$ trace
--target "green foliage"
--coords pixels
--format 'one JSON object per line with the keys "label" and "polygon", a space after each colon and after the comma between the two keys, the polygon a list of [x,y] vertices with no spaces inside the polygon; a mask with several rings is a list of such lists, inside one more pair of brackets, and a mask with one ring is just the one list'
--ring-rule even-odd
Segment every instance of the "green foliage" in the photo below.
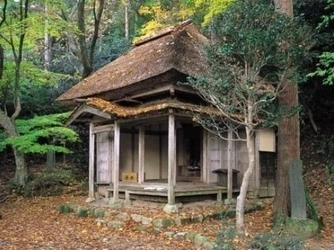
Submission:
{"label": "green foliage", "polygon": [[[21,117],[25,117],[38,114],[40,115],[55,112],[60,112],[65,108],[61,108],[60,104],[50,105],[59,94],[55,91],[59,82],[72,80],[75,78],[64,74],[41,70],[33,62],[27,61],[23,61],[21,65],[20,90],[19,96],[20,96],[22,103],[22,113]],[[15,77],[15,63],[12,61],[8,61],[4,64],[6,69],[2,79],[0,79],[0,105],[6,105],[8,113],[12,113],[14,105],[12,102],[14,100],[15,92],[15,87],[13,81]]]}
{"label": "green foliage", "polygon": [[60,213],[64,214],[68,214],[71,213],[71,209],[69,205],[66,205],[62,204],[60,205],[59,205],[57,209],[59,212]]}
{"label": "green foliage", "polygon": [[35,175],[30,178],[25,186],[17,184],[16,182],[10,182],[9,187],[13,194],[20,196],[30,197],[33,196],[47,196],[58,195],[62,193],[64,187],[70,186],[76,183],[76,177],[71,170],[59,169],[53,172],[41,172]]}
{"label": "green foliage", "polygon": [[[219,16],[213,19],[210,31],[215,42],[208,46],[207,55],[209,63],[209,75],[190,79],[188,83],[201,92],[203,97],[221,111],[222,115],[239,124],[244,122],[243,119],[251,115],[252,117],[248,124],[258,121],[252,125],[256,126],[261,122],[265,121],[268,126],[275,124],[277,117],[275,113],[276,99],[281,89],[282,84],[287,80],[296,81],[298,74],[298,64],[303,58],[306,51],[312,43],[310,29],[296,20],[276,12],[274,6],[265,0],[256,1],[240,0],[233,3]],[[216,123],[217,127],[222,126]],[[251,110],[246,107],[251,107]]]}
{"label": "green foliage", "polygon": [[333,185],[334,183],[334,161],[332,160],[327,164],[326,169],[326,173],[328,177],[328,181],[330,185]]}
{"label": "green foliage", "polygon": [[206,20],[210,20],[214,14],[218,13],[217,9],[224,9],[231,0],[218,0],[210,1],[213,3],[208,5],[207,1],[197,0],[183,0],[179,1],[145,1],[145,3],[139,7],[138,12],[141,16],[147,20],[143,23],[137,37],[134,38],[133,43],[135,43],[139,40],[145,37],[149,36],[153,34],[158,30],[164,28],[172,26],[188,19],[195,19],[196,22],[202,23],[204,17]]}
{"label": "green foliage", "polygon": [[[324,51],[319,57],[319,61],[317,65],[316,71],[309,74],[308,76],[312,77],[317,76],[321,77],[323,80],[323,84],[328,85],[334,85],[334,52],[330,51]],[[318,30],[322,30],[328,27],[333,23],[334,17],[334,0],[328,0],[326,10],[327,10],[331,13],[330,14],[322,16],[322,22],[318,25]],[[331,33],[330,37],[333,39],[333,34]]]}
{"label": "green foliage", "polygon": [[235,1],[236,0],[214,0],[210,1],[202,0],[193,0],[196,11],[199,11],[204,13],[203,22],[203,26],[207,26],[211,24],[212,19],[221,14],[227,9],[229,5]]}
{"label": "green foliage", "polygon": [[8,184],[8,188],[11,192],[13,194],[19,196],[23,196],[27,193],[27,189],[26,185],[22,185],[13,180],[11,180]]}
{"label": "green foliage", "polygon": [[321,136],[320,144],[317,149],[316,153],[320,155],[331,157],[334,157],[334,135],[328,135],[326,134]]}
{"label": "green foliage", "polygon": [[164,5],[163,3],[157,2],[157,3],[146,5],[141,6],[138,11],[139,14],[143,16],[148,16],[149,20],[143,25],[139,33],[139,36],[133,39],[133,43],[135,43],[143,38],[147,37],[153,34],[158,30],[171,26],[177,23],[186,19],[193,13],[189,12],[189,14],[185,9],[181,9],[174,5]]}
{"label": "green foliage", "polygon": [[[41,38],[44,38],[45,32],[54,38],[58,38],[66,34],[77,32],[76,26],[59,17],[62,10],[66,8],[66,5],[63,0],[57,0],[55,1],[49,1],[46,3],[43,1],[38,1],[35,3],[37,7],[36,9],[32,8],[28,11],[27,17],[23,19],[19,17],[21,7],[19,3],[15,2],[7,6],[6,17],[6,22],[0,29],[2,39],[0,41],[4,48],[10,48],[11,44],[17,46],[20,40],[20,36],[24,34],[25,38],[24,44],[25,50],[28,50],[36,48],[36,43],[38,44],[42,42]],[[39,11],[47,5],[47,11]]]}
{"label": "green foliage", "polygon": [[5,134],[0,132],[0,148],[0,152],[1,152],[5,149],[5,145],[6,144],[2,143],[1,142],[5,142],[4,141],[6,138]]}
{"label": "green foliage", "polygon": [[65,142],[74,142],[79,139],[77,133],[71,129],[63,126],[63,122],[67,119],[69,113],[63,113],[59,114],[55,114],[43,116],[37,116],[31,119],[26,120],[22,120],[18,119],[16,122],[16,128],[20,135],[16,137],[11,137],[7,138],[0,144],[9,145],[13,146],[23,153],[47,153],[48,151],[52,151],[66,153],[70,153],[70,151],[64,146]]}
{"label": "green foliage", "polygon": [[310,219],[317,222],[319,226],[319,230],[321,230],[322,225],[323,227],[323,222],[321,217],[319,215],[316,207],[307,189],[305,189],[306,202],[307,206],[307,214]]}
{"label": "green foliage", "polygon": [[235,226],[229,225],[226,220],[226,218],[222,220],[222,228],[217,234],[215,244],[213,249],[216,250],[232,250],[234,249],[233,244],[233,240],[236,234],[236,231]]}
{"label": "green foliage", "polygon": [[305,244],[301,239],[294,236],[275,233],[263,233],[265,234],[256,235],[253,239],[249,247],[250,250],[272,250],[281,249],[298,250],[302,250],[306,249]]}
{"label": "green foliage", "polygon": [[78,217],[82,217],[83,218],[88,216],[89,212],[87,208],[82,207],[78,207],[77,212]]}

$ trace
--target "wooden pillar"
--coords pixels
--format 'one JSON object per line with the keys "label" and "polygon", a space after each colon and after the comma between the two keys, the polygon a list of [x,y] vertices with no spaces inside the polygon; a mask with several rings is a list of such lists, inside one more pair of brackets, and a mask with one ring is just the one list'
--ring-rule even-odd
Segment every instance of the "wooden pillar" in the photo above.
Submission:
{"label": "wooden pillar", "polygon": [[114,152],[113,157],[114,155],[113,164],[113,177],[112,175],[113,181],[113,202],[117,202],[119,198],[119,170],[120,150],[120,127],[118,122],[116,121],[115,120],[114,127]]}
{"label": "wooden pillar", "polygon": [[231,128],[228,129],[227,154],[228,169],[227,182],[227,198],[228,200],[232,199],[233,193],[233,175],[234,161],[233,157],[234,153],[234,149],[233,144],[234,146],[233,136],[233,132]]}
{"label": "wooden pillar", "polygon": [[208,138],[208,132],[205,130],[203,130],[202,143],[202,167],[201,176],[203,183],[209,183],[209,178],[207,156]]}
{"label": "wooden pillar", "polygon": [[159,124],[159,179],[161,180],[163,176],[163,154],[162,141],[161,128],[161,124]]}
{"label": "wooden pillar", "polygon": [[260,160],[260,133],[258,132],[257,131],[254,137],[255,143],[255,170],[253,175],[254,181],[254,187],[250,187],[254,190],[254,196],[257,197],[259,196],[260,190],[261,173]]}
{"label": "wooden pillar", "polygon": [[135,170],[135,134],[133,130],[131,133],[131,158],[132,156],[131,161],[131,171],[134,172]]}
{"label": "wooden pillar", "polygon": [[138,149],[138,154],[139,152],[138,159],[138,183],[140,183],[140,184],[144,182],[144,177],[145,168],[144,170],[145,160],[145,131],[144,126],[140,126],[139,128]]}
{"label": "wooden pillar", "polygon": [[89,130],[89,198],[91,199],[95,199],[94,182],[94,173],[95,155],[95,135],[93,132],[94,123],[90,123]]}
{"label": "wooden pillar", "polygon": [[175,195],[174,190],[176,182],[176,139],[175,120],[175,116],[171,110],[168,117],[168,204],[170,205],[174,205],[175,203]]}

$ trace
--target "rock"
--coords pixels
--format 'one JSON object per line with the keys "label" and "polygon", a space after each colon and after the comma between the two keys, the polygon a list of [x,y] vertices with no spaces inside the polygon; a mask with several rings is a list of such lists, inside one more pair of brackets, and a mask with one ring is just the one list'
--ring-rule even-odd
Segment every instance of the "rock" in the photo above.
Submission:
{"label": "rock", "polygon": [[176,213],[178,212],[178,207],[179,206],[175,205],[166,204],[163,209],[163,211],[169,214]]}
{"label": "rock", "polygon": [[208,241],[208,239],[200,234],[196,234],[194,239],[194,243],[196,247],[201,246],[206,242]]}
{"label": "rock", "polygon": [[188,233],[189,232],[177,232],[179,233],[175,233],[173,236],[173,238],[178,239],[186,239],[186,237]]}
{"label": "rock", "polygon": [[97,208],[93,210],[93,216],[96,218],[103,218],[105,215],[105,210],[101,208]]}
{"label": "rock", "polygon": [[121,206],[121,202],[119,201],[115,201],[112,199],[110,199],[108,205],[111,207],[120,207]]}
{"label": "rock", "polygon": [[147,225],[144,225],[140,224],[136,226],[136,230],[139,232],[146,231],[152,231],[155,230],[149,227],[151,226]]}
{"label": "rock", "polygon": [[191,218],[189,217],[176,217],[175,220],[175,224],[179,226],[182,225],[186,224],[191,223]]}
{"label": "rock", "polygon": [[198,215],[193,217],[191,217],[191,222],[194,223],[202,223],[204,219],[204,216],[201,214]]}
{"label": "rock", "polygon": [[207,241],[203,243],[202,247],[205,249],[210,250],[214,249],[214,244],[208,241]]}
{"label": "rock", "polygon": [[110,228],[120,228],[126,225],[124,224],[126,223],[119,221],[109,221],[108,223],[107,221],[107,226]]}
{"label": "rock", "polygon": [[141,222],[143,216],[141,215],[135,214],[131,214],[131,216],[132,220],[133,220],[137,223]]}
{"label": "rock", "polygon": [[151,233],[154,234],[158,234],[162,233],[161,229],[157,228],[153,228]]}
{"label": "rock", "polygon": [[186,239],[191,240],[189,241],[194,242],[196,234],[192,233],[188,233],[186,236]]}
{"label": "rock", "polygon": [[105,226],[107,224],[106,221],[98,218],[98,219],[95,220],[98,226]]}
{"label": "rock", "polygon": [[166,228],[175,224],[175,221],[171,218],[167,218],[165,219],[154,219],[152,222],[155,227],[160,228]]}
{"label": "rock", "polygon": [[151,224],[151,223],[153,219],[152,218],[148,218],[143,216],[141,220],[141,222],[143,225],[147,225]]}
{"label": "rock", "polygon": [[182,209],[183,207],[183,203],[177,203],[176,205],[178,209]]}
{"label": "rock", "polygon": [[127,221],[125,220],[129,220],[129,218],[128,214],[124,213],[118,213],[115,217],[120,220]]}
{"label": "rock", "polygon": [[295,235],[301,238],[306,239],[315,236],[319,231],[319,224],[315,221],[310,219],[302,220],[290,218],[287,218],[284,227],[284,231],[285,231],[292,235]]}
{"label": "rock", "polygon": [[87,198],[85,202],[88,203],[94,202],[95,200],[96,199],[92,197],[88,197],[90,198]]}
{"label": "rock", "polygon": [[171,238],[176,234],[173,232],[165,232],[164,235],[169,238]]}

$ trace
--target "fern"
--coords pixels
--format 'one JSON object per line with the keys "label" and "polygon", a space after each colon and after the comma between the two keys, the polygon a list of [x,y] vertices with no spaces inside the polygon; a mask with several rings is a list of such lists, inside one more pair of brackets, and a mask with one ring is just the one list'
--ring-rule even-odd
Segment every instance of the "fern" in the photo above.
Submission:
{"label": "fern", "polygon": [[[9,137],[5,139],[0,140],[0,151],[3,150],[5,146],[12,146],[16,148],[23,153],[47,153],[48,151],[52,151],[64,153],[70,153],[71,151],[64,146],[66,142],[76,142],[79,138],[77,133],[71,129],[63,126],[63,122],[66,120],[70,113],[62,113],[60,114],[55,114],[43,116],[37,116],[31,119],[24,120],[19,118],[16,122],[16,126],[19,136],[15,137]],[[4,133],[0,133],[0,137],[5,138]]]}

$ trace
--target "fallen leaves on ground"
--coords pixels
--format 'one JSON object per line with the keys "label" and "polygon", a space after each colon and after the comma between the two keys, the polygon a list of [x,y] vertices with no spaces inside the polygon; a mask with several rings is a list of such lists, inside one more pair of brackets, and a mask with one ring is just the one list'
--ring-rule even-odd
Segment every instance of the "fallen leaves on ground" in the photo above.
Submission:
{"label": "fallen leaves on ground", "polygon": [[325,168],[320,166],[312,170],[307,173],[305,177],[306,186],[308,187],[311,197],[316,207],[319,214],[323,220],[324,226],[319,237],[316,237],[308,240],[311,249],[317,249],[319,250],[324,249],[329,250],[334,249],[334,184],[334,180],[331,181],[327,173]]}
{"label": "fallen leaves on ground", "polygon": [[[216,240],[217,233],[226,227],[235,225],[235,219],[211,220],[206,220],[202,223],[197,223],[181,225],[175,225],[159,232],[152,233],[137,230],[137,225],[133,220],[129,220],[123,228],[113,229],[97,224],[94,218],[81,218],[73,214],[60,214],[57,210],[58,205],[69,203],[84,204],[86,196],[62,195],[63,196],[50,197],[20,198],[16,200],[10,200],[0,204],[0,210],[3,217],[0,221],[0,249],[55,249],[59,250],[66,249],[147,249],[175,249],[200,249],[187,239],[176,239],[167,237],[165,232],[183,232],[200,233],[212,241]],[[311,171],[306,177],[306,183],[311,183],[310,193],[324,221],[325,226],[321,233],[321,237],[317,237],[307,240],[309,249],[334,249],[334,205],[333,186],[329,183],[325,171]],[[247,234],[246,238],[234,238],[235,249],[247,249],[248,242],[257,234],[270,231],[272,227],[272,200],[266,200],[265,209],[245,215],[245,219]],[[156,207],[149,207],[107,208],[111,211],[115,210],[115,214],[122,212],[129,214],[135,213],[150,218],[165,218],[169,216],[162,212],[161,206],[156,205]],[[185,216],[214,213],[222,209],[216,206],[200,202],[188,206],[184,206],[180,215]]]}
{"label": "fallen leaves on ground", "polygon": [[143,231],[141,232],[127,230],[126,232],[114,230],[104,227],[99,227],[93,218],[80,218],[73,214],[66,215],[58,213],[57,206],[68,202],[75,202],[82,203],[85,197],[63,196],[49,197],[48,198],[38,197],[30,199],[20,199],[2,204],[0,208],[4,217],[0,222],[0,249],[58,249],[123,249],[175,249],[175,245],[180,249],[196,249],[190,242],[171,239],[166,239],[163,234],[154,235]]}
{"label": "fallen leaves on ground", "polygon": [[[155,234],[137,230],[137,224],[131,220],[123,227],[119,229],[112,229],[105,226],[98,226],[94,218],[80,218],[73,214],[60,214],[57,210],[58,205],[70,202],[73,203],[82,204],[86,197],[80,196],[63,195],[55,197],[38,197],[27,199],[20,198],[14,201],[8,201],[0,206],[3,216],[0,225],[0,249],[202,249],[197,247],[187,239],[176,239],[167,237],[163,232],[185,232],[200,233],[213,241],[216,239],[216,235],[222,227],[222,220],[207,220],[202,223],[189,224],[178,226],[174,226]],[[249,229],[248,235],[250,236],[261,231],[270,229],[271,208],[269,206],[264,210],[255,212],[246,216],[246,222]],[[163,217],[164,213],[159,208],[148,210],[138,210],[142,215],[153,218]],[[217,206],[208,207],[204,206],[193,206],[194,210],[185,209],[185,217],[189,212],[194,214],[213,211]],[[235,219],[229,219],[224,222],[233,225]],[[126,211],[130,213],[134,211]]]}

